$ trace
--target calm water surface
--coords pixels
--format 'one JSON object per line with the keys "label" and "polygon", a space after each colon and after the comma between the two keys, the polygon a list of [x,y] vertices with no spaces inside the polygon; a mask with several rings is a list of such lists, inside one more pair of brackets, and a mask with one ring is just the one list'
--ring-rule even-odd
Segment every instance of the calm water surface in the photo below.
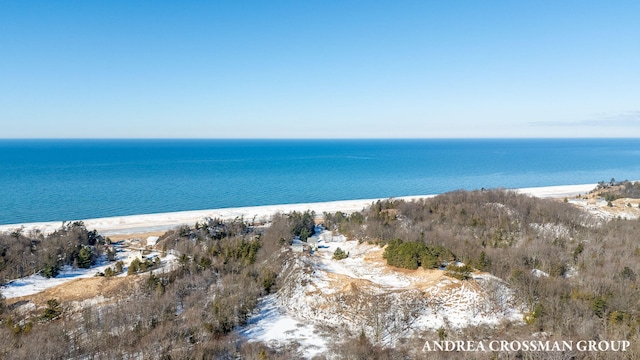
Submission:
{"label": "calm water surface", "polygon": [[590,183],[612,179],[640,179],[640,139],[605,139],[503,140],[0,140],[0,224],[92,218],[123,215],[244,206],[433,194],[459,189],[509,188]]}

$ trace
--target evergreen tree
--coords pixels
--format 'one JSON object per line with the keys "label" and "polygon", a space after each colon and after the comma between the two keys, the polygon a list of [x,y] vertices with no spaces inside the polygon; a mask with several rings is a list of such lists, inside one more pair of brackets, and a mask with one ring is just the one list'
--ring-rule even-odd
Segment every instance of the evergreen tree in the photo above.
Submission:
{"label": "evergreen tree", "polygon": [[42,317],[43,320],[48,321],[54,320],[59,317],[62,313],[62,308],[61,310],[60,303],[55,299],[49,299],[47,302],[47,307]]}
{"label": "evergreen tree", "polygon": [[483,270],[487,269],[490,266],[491,262],[487,257],[485,252],[483,251],[482,251],[479,256],[476,266],[479,270]]}
{"label": "evergreen tree", "polygon": [[460,266],[452,264],[451,264],[447,266],[445,274],[448,276],[453,277],[459,280],[467,280],[471,278],[471,273],[473,269],[468,265],[464,265]]}
{"label": "evergreen tree", "polygon": [[107,267],[104,271],[104,275],[107,277],[112,277],[116,275],[115,271],[110,267]]}
{"label": "evergreen tree", "polygon": [[139,270],[140,272],[140,267],[141,261],[137,258],[130,263],[128,270],[128,275],[136,274]]}
{"label": "evergreen tree", "polygon": [[333,257],[333,259],[337,260],[341,260],[346,258],[350,255],[347,253],[339,247],[335,250]]}
{"label": "evergreen tree", "polygon": [[80,250],[77,256],[77,266],[80,268],[90,268],[90,267],[92,263],[92,252],[90,247],[89,246],[85,246],[80,249]]}
{"label": "evergreen tree", "polygon": [[41,272],[43,276],[47,278],[51,278],[56,277],[59,273],[60,270],[58,264],[55,262],[50,263],[52,264],[48,264],[43,267],[42,272]]}
{"label": "evergreen tree", "polygon": [[454,258],[453,254],[448,250],[441,246],[427,247],[423,242],[404,242],[398,238],[389,242],[383,255],[389,265],[414,270],[421,266],[426,269],[437,268],[443,260],[449,260]]}
{"label": "evergreen tree", "polygon": [[593,311],[593,312],[597,317],[602,318],[606,310],[608,304],[606,298],[602,296],[596,296],[592,301],[591,303],[591,307]]}
{"label": "evergreen tree", "polygon": [[310,211],[306,211],[303,213],[293,211],[289,216],[289,220],[291,224],[292,231],[291,232],[293,236],[299,236],[302,241],[305,241],[309,236],[313,235],[315,226],[315,212]]}
{"label": "evergreen tree", "polygon": [[122,260],[120,260],[116,262],[115,267],[115,273],[118,274],[122,273],[123,271],[124,264]]}

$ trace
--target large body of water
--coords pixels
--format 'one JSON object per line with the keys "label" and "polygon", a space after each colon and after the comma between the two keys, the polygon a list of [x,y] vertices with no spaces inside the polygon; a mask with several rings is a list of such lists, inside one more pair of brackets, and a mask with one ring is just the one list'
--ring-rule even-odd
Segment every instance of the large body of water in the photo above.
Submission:
{"label": "large body of water", "polygon": [[640,139],[626,139],[484,140],[0,140],[0,224],[81,219],[123,215],[246,206],[434,194],[458,189],[511,188],[593,183],[603,180],[640,179]]}

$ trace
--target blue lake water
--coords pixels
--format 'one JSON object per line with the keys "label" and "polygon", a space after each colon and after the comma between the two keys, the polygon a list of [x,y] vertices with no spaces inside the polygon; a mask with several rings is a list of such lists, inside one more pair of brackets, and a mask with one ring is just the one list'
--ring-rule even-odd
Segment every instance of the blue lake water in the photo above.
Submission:
{"label": "blue lake water", "polygon": [[0,224],[80,219],[135,214],[231,207],[431,194],[460,189],[511,188],[591,183],[612,179],[640,179],[640,139],[512,139],[448,140],[0,140]]}

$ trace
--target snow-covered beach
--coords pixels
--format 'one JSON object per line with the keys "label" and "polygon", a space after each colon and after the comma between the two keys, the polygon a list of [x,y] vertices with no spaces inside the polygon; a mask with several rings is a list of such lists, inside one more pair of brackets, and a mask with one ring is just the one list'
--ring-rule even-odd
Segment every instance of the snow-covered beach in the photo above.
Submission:
{"label": "snow-covered beach", "polygon": [[[184,224],[192,224],[206,218],[220,218],[224,220],[237,218],[252,219],[259,221],[267,220],[272,214],[311,210],[319,214],[326,212],[351,212],[361,210],[376,201],[385,199],[361,199],[359,200],[349,200],[313,203],[287,204],[231,208],[187,211],[110,217],[82,220],[88,229],[94,229],[106,236],[135,234],[158,231],[165,231]],[[528,188],[516,189],[522,193],[539,197],[555,197],[559,198],[570,197],[587,193],[595,188],[597,184],[583,184],[579,185],[570,185]],[[26,232],[37,229],[45,233],[49,233],[61,227],[62,221],[53,222],[46,222],[0,225],[0,232],[9,232],[23,227]],[[431,197],[436,195],[421,195],[417,196],[398,197],[395,199],[412,200]]]}

